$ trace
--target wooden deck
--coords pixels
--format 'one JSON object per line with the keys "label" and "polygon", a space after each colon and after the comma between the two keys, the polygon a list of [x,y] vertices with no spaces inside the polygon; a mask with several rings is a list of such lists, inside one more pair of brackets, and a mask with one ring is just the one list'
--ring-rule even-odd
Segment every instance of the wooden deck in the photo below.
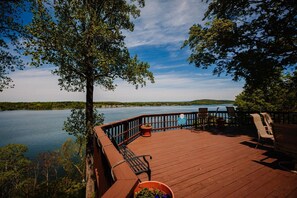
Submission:
{"label": "wooden deck", "polygon": [[[153,133],[151,137],[139,137],[127,146],[137,154],[150,154],[153,158],[150,162],[152,173],[152,180],[157,180],[166,184],[171,187],[177,198],[184,197],[293,197],[297,197],[297,174],[292,173],[281,169],[278,164],[280,156],[270,147],[262,147],[254,149],[255,143],[250,135],[238,135],[221,133],[214,133],[202,131],[198,132],[184,129],[157,133]],[[146,174],[142,174],[140,177],[141,181],[148,180]]]}

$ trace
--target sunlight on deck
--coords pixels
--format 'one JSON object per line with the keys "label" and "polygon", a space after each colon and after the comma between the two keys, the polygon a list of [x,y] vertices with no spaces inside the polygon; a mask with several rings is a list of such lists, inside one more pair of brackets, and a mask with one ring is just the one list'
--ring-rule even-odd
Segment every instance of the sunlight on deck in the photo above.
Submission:
{"label": "sunlight on deck", "polygon": [[[272,197],[297,197],[297,175],[280,169],[278,165],[277,155],[272,147],[261,147],[257,149],[254,148],[255,144],[251,135],[240,135],[219,133],[214,133],[202,131],[179,130],[153,133],[151,137],[140,137],[128,145],[136,154],[150,154],[153,158],[150,162],[152,173],[152,180],[157,180],[170,186],[174,192],[176,197],[202,197],[206,196],[215,197],[224,197],[228,196],[237,197],[254,197],[263,197],[267,196]],[[148,180],[146,174],[142,174],[140,177],[141,181]]]}

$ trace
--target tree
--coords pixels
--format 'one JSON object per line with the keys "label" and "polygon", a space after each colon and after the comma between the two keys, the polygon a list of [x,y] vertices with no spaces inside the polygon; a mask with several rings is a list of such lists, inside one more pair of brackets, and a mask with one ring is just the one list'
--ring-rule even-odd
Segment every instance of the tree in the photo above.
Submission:
{"label": "tree", "polygon": [[225,72],[232,75],[235,81],[243,78],[248,86],[260,89],[270,84],[275,78],[279,79],[284,71],[289,72],[296,70],[297,50],[297,5],[295,1],[291,0],[239,0],[218,0],[210,2],[204,18],[209,20],[204,27],[197,23],[190,28],[189,37],[184,43],[184,47],[189,46],[191,50],[191,54],[188,60],[199,68],[207,68],[214,65],[213,73],[219,75]]}
{"label": "tree", "polygon": [[14,87],[12,79],[8,76],[9,72],[13,72],[16,69],[22,69],[24,65],[22,60],[20,58],[20,54],[17,49],[20,44],[18,39],[25,34],[23,26],[23,22],[21,21],[20,16],[23,12],[26,12],[26,4],[30,0],[21,0],[17,1],[13,0],[6,0],[4,1],[0,1],[0,92],[7,88],[11,88]]}
{"label": "tree", "polygon": [[24,196],[24,192],[29,189],[26,189],[26,185],[31,181],[28,175],[28,168],[32,162],[24,156],[28,149],[25,145],[17,144],[9,144],[3,147],[0,147],[0,181],[1,193],[1,197],[16,197],[20,195]]}
{"label": "tree", "polygon": [[135,18],[140,15],[140,8],[144,6],[144,0],[131,0],[128,2],[124,0],[82,0],[84,1],[73,0],[66,1],[60,0],[53,1],[39,0],[34,6],[32,23],[27,28],[31,36],[26,43],[26,55],[32,55],[32,65],[38,66],[45,63],[53,64],[57,68],[52,72],[60,76],[59,85],[67,91],[86,91],[86,137],[87,141],[86,146],[86,196],[91,197],[94,191],[95,183],[95,177],[93,167],[93,119],[93,93],[95,85],[99,85],[109,90],[114,90],[116,86],[113,80],[120,78],[136,86],[144,86],[147,80],[153,81],[153,75],[149,70],[149,65],[138,60],[137,56],[131,57],[127,48],[125,45],[122,30],[133,31],[134,25],[131,21],[131,17]]}
{"label": "tree", "polygon": [[49,193],[49,184],[52,179],[51,178],[57,179],[58,177],[58,166],[59,168],[58,157],[59,153],[57,152],[44,152],[39,154],[38,159],[39,166],[41,171],[40,172],[42,176],[43,176],[45,180],[47,196],[51,195],[47,193]]}
{"label": "tree", "polygon": [[263,89],[256,89],[246,86],[243,92],[236,96],[235,104],[242,110],[257,111],[297,111],[297,72],[295,71],[292,75],[290,74],[282,76],[280,79],[276,79]]}
{"label": "tree", "polygon": [[85,188],[84,184],[85,176],[85,159],[85,153],[81,153],[81,145],[76,142],[73,142],[72,139],[67,139],[63,144],[59,150],[59,162],[60,164],[63,168],[66,173],[66,175],[61,179],[61,183],[60,187],[63,189],[59,190],[64,193],[71,197],[79,197],[80,192],[82,192]]}
{"label": "tree", "polygon": [[[86,116],[85,109],[72,109],[71,112],[71,114],[64,123],[63,131],[64,129],[69,135],[73,135],[76,137],[76,141],[79,145],[79,149],[80,148],[78,152],[81,153],[81,148],[86,141],[86,137],[87,138],[85,131],[86,133],[87,128],[85,120],[86,120]],[[95,108],[93,111],[93,121],[92,125],[94,126],[98,126],[103,124],[104,120],[104,115],[99,113],[98,112]]]}

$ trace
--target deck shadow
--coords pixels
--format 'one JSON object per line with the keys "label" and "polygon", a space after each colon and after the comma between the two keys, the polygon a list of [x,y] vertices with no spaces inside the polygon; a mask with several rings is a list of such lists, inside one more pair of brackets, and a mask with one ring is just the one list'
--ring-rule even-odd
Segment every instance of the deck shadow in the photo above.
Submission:
{"label": "deck shadow", "polygon": [[[285,162],[291,162],[293,159],[290,157],[284,154],[274,150],[274,149],[273,145],[259,145],[256,149],[255,147],[257,144],[257,142],[243,141],[245,142],[240,142],[240,144],[245,145],[251,148],[264,151],[264,153],[262,154],[264,158],[263,158],[260,160],[251,160],[254,162],[264,166],[268,167],[272,169],[285,171],[289,171],[295,168],[293,163],[282,163]],[[269,162],[266,161],[268,160]]]}
{"label": "deck shadow", "polygon": [[[255,160],[251,160],[254,162],[270,168],[275,170],[279,170],[289,172],[294,169],[294,166],[293,159],[287,156],[284,156],[279,154],[273,162],[265,162],[265,160],[259,160],[261,161]],[[267,157],[264,159],[268,159],[271,157]],[[274,155],[276,155],[275,153]]]}
{"label": "deck shadow", "polygon": [[256,148],[257,144],[257,139],[255,138],[256,139],[252,139],[249,141],[244,141],[239,143],[246,146],[247,146],[251,148],[257,149],[262,150],[269,151],[267,150],[272,150],[274,149],[273,144],[273,142],[266,142],[268,143],[258,145],[258,147]]}
{"label": "deck shadow", "polygon": [[[257,133],[255,129],[252,127],[234,127],[230,126],[230,127],[219,128],[215,127],[209,127],[204,130],[214,135],[222,135],[228,137],[236,137],[241,136],[243,135],[248,136],[252,138],[256,138],[257,137]],[[199,132],[199,129],[198,130]]]}

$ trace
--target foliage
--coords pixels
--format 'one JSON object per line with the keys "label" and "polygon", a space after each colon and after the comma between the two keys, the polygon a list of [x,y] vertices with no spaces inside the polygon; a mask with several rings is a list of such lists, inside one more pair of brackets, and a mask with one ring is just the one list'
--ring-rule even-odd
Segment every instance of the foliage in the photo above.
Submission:
{"label": "foliage", "polygon": [[87,197],[91,197],[95,186],[93,167],[93,145],[92,141],[94,117],[93,110],[94,105],[93,96],[94,86],[99,85],[109,90],[114,90],[116,86],[115,79],[120,78],[138,87],[146,85],[146,80],[154,81],[153,75],[149,70],[149,64],[139,61],[137,56],[131,57],[127,48],[124,42],[123,30],[129,31],[133,31],[134,25],[130,18],[137,18],[140,14],[140,8],[144,6],[144,0],[132,0],[128,1],[122,0],[97,1],[57,0],[53,2],[50,0],[38,0],[33,8],[33,17],[32,22],[27,27],[28,33],[32,36],[25,42],[26,50],[25,54],[33,56],[31,65],[36,66],[43,64],[49,63],[55,66],[53,73],[60,76],[59,83],[62,89],[69,91],[86,91],[86,133],[87,139],[86,143],[87,181]]}
{"label": "foliage", "polygon": [[236,95],[236,100],[235,105],[237,105],[240,110],[253,111],[272,111],[276,110],[273,104],[270,103],[272,102],[265,101],[265,93],[264,91],[260,89],[252,90],[250,94],[248,91],[244,91],[237,96]]}
{"label": "foliage", "polygon": [[26,146],[18,144],[10,144],[0,148],[0,168],[1,172],[0,177],[1,197],[16,197],[19,195],[26,196],[26,190],[27,184],[32,183],[27,173],[29,169],[31,162],[23,155],[27,150]]}
{"label": "foliage", "polygon": [[[64,128],[62,129],[69,133],[69,135],[73,135],[77,138],[81,137],[81,136],[85,137],[86,136],[85,131],[86,133],[86,122],[85,124],[86,116],[85,109],[72,109],[71,112],[71,114],[64,123]],[[98,126],[103,124],[104,120],[104,115],[99,113],[95,108],[94,110],[94,122],[91,124],[94,126]]]}
{"label": "foliage", "polygon": [[189,46],[191,50],[191,54],[188,61],[195,64],[199,68],[206,68],[214,66],[213,73],[219,75],[225,72],[232,75],[234,80],[244,79],[248,87],[259,88],[258,85],[266,85],[271,87],[270,82],[275,79],[279,79],[283,71],[287,71],[291,72],[296,70],[296,66],[297,52],[296,47],[297,37],[297,15],[297,4],[293,1],[282,1],[276,0],[262,1],[240,0],[242,1],[232,0],[219,0],[215,1],[211,1],[205,16],[210,21],[204,26],[197,24],[193,25],[190,29],[189,38],[185,41],[184,46]]}
{"label": "foliage", "polygon": [[81,146],[77,142],[73,142],[72,139],[69,139],[64,142],[59,151],[59,162],[62,166],[65,171],[66,171],[67,175],[71,176],[72,179],[76,179],[81,181],[85,181],[84,161],[85,154],[86,153],[82,152]]}
{"label": "foliage", "polygon": [[239,108],[243,110],[260,111],[297,111],[297,104],[296,100],[297,96],[297,71],[292,75],[289,74],[284,76],[280,79],[276,79],[268,85],[261,88],[255,89],[251,87],[246,87],[244,91],[236,97],[235,103]]}
{"label": "foliage", "polygon": [[1,172],[0,177],[1,197],[84,197],[85,191],[85,180],[84,182],[85,174],[84,170],[85,162],[85,157],[84,153],[79,153],[80,146],[69,138],[61,147],[58,151],[55,151],[40,153],[37,158],[31,161],[24,156],[24,155],[28,148],[24,145],[16,144],[10,144],[0,148],[0,170]]}
{"label": "foliage", "polygon": [[23,62],[20,58],[20,54],[18,48],[20,45],[19,40],[25,33],[23,26],[23,23],[20,17],[22,13],[27,12],[26,5],[30,0],[21,0],[17,1],[13,0],[7,0],[3,1],[0,1],[0,11],[1,9],[0,16],[0,93],[5,89],[14,87],[13,80],[7,75],[11,72],[15,71],[15,69],[22,69],[24,65]]}
{"label": "foliage", "polygon": [[[54,73],[60,76],[59,83],[61,87],[69,91],[81,91],[86,90],[87,81],[90,77],[96,84],[111,90],[115,88],[114,79],[121,78],[135,85],[145,85],[145,77],[153,82],[153,77],[152,73],[148,71],[149,65],[138,60],[137,56],[131,57],[124,43],[124,37],[122,34],[122,30],[132,31],[134,25],[130,20],[130,16],[135,17],[139,16],[140,12],[135,4],[129,4],[125,1],[104,1],[100,2],[76,1],[64,1],[60,0],[56,1],[54,5],[49,1],[39,1],[35,8],[33,20],[31,24],[27,27],[32,37],[26,43],[28,49],[25,53],[33,56],[32,65],[38,66],[45,63],[50,63],[56,66]],[[144,1],[138,0],[140,7],[144,6]],[[53,15],[50,11],[54,11]]]}
{"label": "foliage", "polygon": [[[63,131],[64,129],[70,135],[74,135],[76,138],[76,142],[81,146],[86,143],[87,134],[86,133],[87,129],[86,122],[86,116],[85,109],[72,109],[71,112],[71,114],[64,123]],[[94,113],[93,117],[94,117],[93,121],[92,126],[98,126],[103,124],[104,120],[104,115],[99,113],[95,108],[93,112]]]}
{"label": "foliage", "polygon": [[40,153],[38,157],[35,162],[38,174],[37,180],[38,179],[36,190],[36,194],[41,197],[83,197],[84,192],[85,188],[85,183],[84,179],[85,175],[84,168],[84,161],[85,157],[84,153],[79,153],[80,145],[74,142],[70,139],[66,140],[58,151],[55,151]]}
{"label": "foliage", "polygon": [[170,198],[171,196],[167,194],[164,193],[158,189],[153,189],[143,188],[143,189],[136,193],[135,193],[134,197],[137,198]]}

